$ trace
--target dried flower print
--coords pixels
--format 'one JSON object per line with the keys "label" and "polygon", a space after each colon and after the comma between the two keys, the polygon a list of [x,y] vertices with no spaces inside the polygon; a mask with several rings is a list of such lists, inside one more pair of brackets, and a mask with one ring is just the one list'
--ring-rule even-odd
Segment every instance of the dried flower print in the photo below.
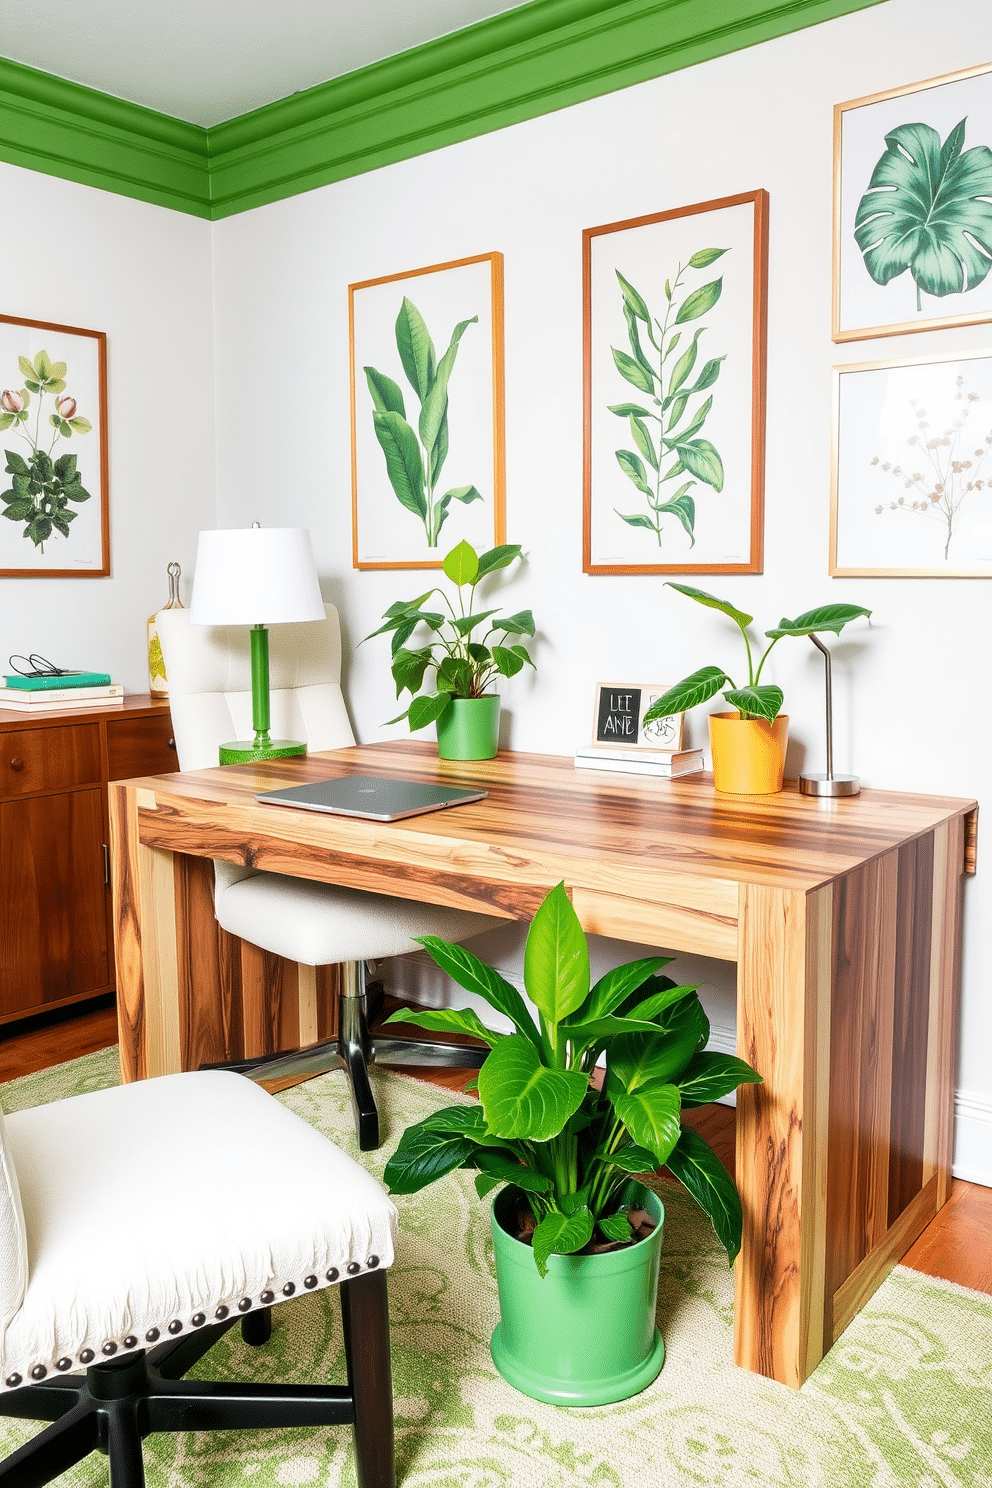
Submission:
{"label": "dried flower print", "polygon": [[873,457],[871,464],[881,473],[897,481],[902,490],[897,497],[874,505],[877,517],[892,512],[932,522],[939,527],[944,560],[948,561],[962,502],[983,492],[987,501],[991,481],[981,472],[992,447],[992,426],[976,428],[971,416],[981,401],[978,393],[968,390],[963,375],[955,377],[953,401],[958,406],[950,417],[933,425],[926,405],[915,397],[908,401],[914,432],[904,441],[909,454],[904,464]]}

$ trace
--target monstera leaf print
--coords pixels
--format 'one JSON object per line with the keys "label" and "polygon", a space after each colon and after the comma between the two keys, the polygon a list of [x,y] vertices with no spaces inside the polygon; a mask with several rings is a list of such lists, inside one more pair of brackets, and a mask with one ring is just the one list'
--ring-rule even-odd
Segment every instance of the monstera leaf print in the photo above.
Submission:
{"label": "monstera leaf print", "polygon": [[885,136],[887,149],[878,162],[856,212],[855,237],[869,272],[877,284],[885,285],[909,268],[917,285],[917,310],[921,309],[921,291],[937,297],[969,291],[984,281],[992,265],[992,150],[983,145],[963,150],[966,119],[962,119],[942,144],[936,130],[922,122],[900,125]]}

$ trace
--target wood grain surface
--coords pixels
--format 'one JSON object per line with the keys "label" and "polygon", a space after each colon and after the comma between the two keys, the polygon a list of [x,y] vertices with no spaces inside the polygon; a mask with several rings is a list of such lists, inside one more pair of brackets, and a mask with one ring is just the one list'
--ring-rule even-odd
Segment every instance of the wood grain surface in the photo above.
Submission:
{"label": "wood grain surface", "polygon": [[[506,754],[482,763],[439,762],[432,746],[408,740],[277,761],[138,780],[112,788],[123,1077],[194,1067],[207,1050],[264,1054],[314,1036],[334,999],[310,974],[224,936],[212,916],[209,859],[528,920],[552,885],[562,880],[587,931],[737,961],[739,1051],[764,1077],[739,1093],[736,1166],[744,1214],[743,1247],[738,1263],[735,1352],[738,1363],[795,1387],[804,1382],[836,1335],[919,1233],[948,1193],[953,1113],[952,1082],[963,876],[974,801],[868,790],[846,801],[802,797],[793,786],[774,796],[741,798],[719,794],[704,774],[673,781],[576,771],[570,758]],[[256,793],[351,772],[479,786],[488,793],[478,802],[388,825],[257,803]]]}

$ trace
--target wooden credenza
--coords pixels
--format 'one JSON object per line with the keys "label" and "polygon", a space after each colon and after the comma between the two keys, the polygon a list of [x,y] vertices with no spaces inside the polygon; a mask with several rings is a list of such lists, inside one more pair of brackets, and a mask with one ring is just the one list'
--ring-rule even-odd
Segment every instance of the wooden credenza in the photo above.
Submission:
{"label": "wooden credenza", "polygon": [[0,1024],[111,992],[115,987],[109,876],[107,782],[140,774],[171,772],[178,768],[168,705],[137,694],[115,707],[72,707],[35,713],[0,708]]}

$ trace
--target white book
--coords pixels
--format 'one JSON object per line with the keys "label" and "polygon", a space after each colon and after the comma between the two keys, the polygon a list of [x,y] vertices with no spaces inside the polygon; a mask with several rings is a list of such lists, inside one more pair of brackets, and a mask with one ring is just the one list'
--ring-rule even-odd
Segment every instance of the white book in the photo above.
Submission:
{"label": "white book", "polygon": [[579,746],[575,751],[576,757],[586,759],[606,759],[620,761],[629,760],[661,763],[667,765],[678,765],[684,762],[702,759],[702,748],[682,749],[634,748],[597,743]]}
{"label": "white book", "polygon": [[636,774],[648,774],[670,778],[674,778],[701,771],[703,767],[702,751],[681,751],[682,759],[676,763],[671,760],[635,758],[627,755],[620,758],[598,755],[593,756],[576,753],[574,763],[576,767],[597,770],[604,770]]}
{"label": "white book", "polygon": [[85,687],[52,688],[31,690],[0,685],[0,706],[11,707],[42,708],[48,706],[64,706],[84,702],[88,704],[95,701],[123,701],[124,685],[111,683]]}
{"label": "white book", "polygon": [[38,694],[32,694],[30,702],[27,694],[13,689],[0,689],[0,709],[17,710],[36,715],[46,714],[50,712],[63,712],[79,708],[122,707],[124,701],[123,688],[116,695],[95,697],[62,696],[53,700],[50,695],[45,697],[44,701],[38,701]]}

